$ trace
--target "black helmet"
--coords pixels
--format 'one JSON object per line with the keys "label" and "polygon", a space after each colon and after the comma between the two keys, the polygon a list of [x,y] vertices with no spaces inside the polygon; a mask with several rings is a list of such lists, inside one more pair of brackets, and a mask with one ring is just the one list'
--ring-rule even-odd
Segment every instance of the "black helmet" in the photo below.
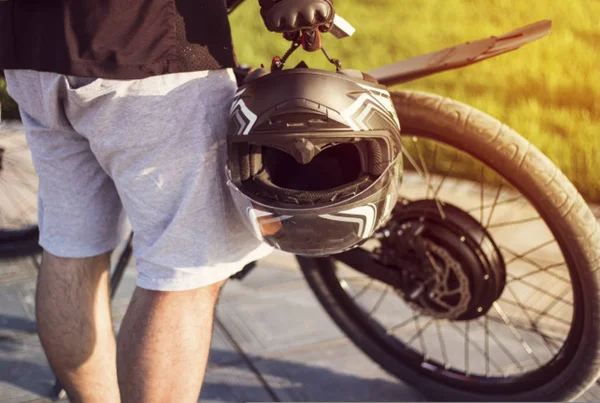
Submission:
{"label": "black helmet", "polygon": [[402,172],[400,126],[389,92],[372,78],[358,71],[348,70],[334,72],[298,67],[293,69],[270,72],[262,68],[248,76],[236,95],[231,109],[228,136],[228,182],[236,205],[256,236],[279,249],[299,255],[320,256],[338,253],[351,248],[368,239],[387,218],[395,205]]}

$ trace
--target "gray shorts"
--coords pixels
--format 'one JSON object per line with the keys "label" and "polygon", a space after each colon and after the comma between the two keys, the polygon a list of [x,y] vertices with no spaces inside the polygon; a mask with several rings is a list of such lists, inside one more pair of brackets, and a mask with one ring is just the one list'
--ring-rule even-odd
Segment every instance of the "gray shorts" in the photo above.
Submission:
{"label": "gray shorts", "polygon": [[193,289],[223,280],[239,270],[247,263],[265,256],[272,250],[254,238],[238,217],[226,185],[224,174],[228,112],[236,89],[232,70],[221,70],[172,74],[137,80],[88,79],[26,70],[6,70],[5,74],[9,93],[19,105],[35,167],[39,177],[39,209],[40,243],[49,253],[64,257],[88,257],[110,251],[122,240],[123,209],[134,232],[133,246],[138,272],[137,285],[150,290],[171,291]]}

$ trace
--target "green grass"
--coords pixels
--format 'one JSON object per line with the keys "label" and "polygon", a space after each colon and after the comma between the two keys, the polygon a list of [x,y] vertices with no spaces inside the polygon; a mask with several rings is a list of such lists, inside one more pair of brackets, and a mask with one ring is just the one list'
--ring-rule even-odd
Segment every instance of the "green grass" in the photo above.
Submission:
{"label": "green grass", "polygon": [[[468,41],[505,33],[521,26],[543,19],[552,19],[553,29],[549,36],[513,52],[461,69],[442,73],[406,84],[401,87],[437,93],[469,104],[497,118],[519,132],[552,159],[574,183],[589,201],[600,202],[600,75],[600,51],[600,29],[597,18],[600,13],[600,1],[578,0],[566,2],[558,0],[469,0],[423,0],[401,1],[396,0],[354,1],[336,2],[336,10],[357,28],[355,36],[339,41],[327,35],[323,44],[333,56],[341,59],[345,67],[367,70],[383,65]],[[258,17],[257,1],[249,0],[232,15],[232,26],[239,62],[269,65],[271,56],[283,54],[288,45],[275,34],[265,32]],[[303,59],[312,67],[332,69],[320,54],[306,54],[299,51],[290,58],[290,66]]]}
{"label": "green grass", "polygon": [[0,77],[0,94],[1,116],[3,118],[12,118],[10,119],[18,118],[18,108],[15,102],[10,98],[6,92],[6,84],[4,79]]}
{"label": "green grass", "polygon": [[[324,39],[324,45],[333,56],[341,59],[345,67],[365,70],[468,41],[504,33],[521,26],[543,19],[553,19],[553,29],[549,36],[513,52],[461,69],[442,73],[403,85],[407,88],[431,92],[450,97],[473,106],[499,119],[520,133],[552,159],[574,183],[589,201],[600,202],[600,75],[599,28],[600,1],[580,0],[567,1],[555,0],[376,0],[372,1],[338,0],[335,9],[358,29],[353,37],[339,41],[328,35]],[[239,61],[257,66],[263,63],[268,66],[273,55],[283,55],[289,43],[263,28],[256,0],[248,0],[230,17]],[[290,58],[290,66],[303,59],[312,67],[332,69],[320,53],[308,54],[299,51]],[[0,99],[4,96],[0,86]]]}

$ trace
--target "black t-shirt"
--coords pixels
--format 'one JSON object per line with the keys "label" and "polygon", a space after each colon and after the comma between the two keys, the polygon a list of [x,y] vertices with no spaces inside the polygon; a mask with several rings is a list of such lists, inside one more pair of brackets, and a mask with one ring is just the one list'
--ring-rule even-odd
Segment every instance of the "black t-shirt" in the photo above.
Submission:
{"label": "black t-shirt", "polygon": [[81,76],[124,79],[136,79],[160,74],[234,67],[236,63],[226,8],[225,0],[0,0],[0,69],[29,69]]}

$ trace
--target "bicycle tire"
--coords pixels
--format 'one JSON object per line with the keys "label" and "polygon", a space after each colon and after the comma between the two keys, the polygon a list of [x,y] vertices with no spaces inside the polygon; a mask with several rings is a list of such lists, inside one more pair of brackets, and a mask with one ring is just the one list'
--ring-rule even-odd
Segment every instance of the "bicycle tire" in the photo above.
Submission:
{"label": "bicycle tire", "polygon": [[424,370],[394,357],[367,328],[366,321],[359,319],[335,274],[336,263],[334,258],[318,258],[296,257],[309,285],[326,311],[343,332],[365,353],[389,373],[414,386],[429,397],[438,400],[563,401],[577,398],[596,381],[600,367],[600,283],[597,275],[600,264],[600,229],[593,214],[577,190],[552,162],[521,136],[495,119],[467,105],[432,94],[408,91],[396,91],[391,94],[404,132],[423,133],[460,149],[476,157],[510,180],[538,211],[552,232],[561,248],[568,254],[569,269],[575,277],[573,285],[579,295],[574,304],[581,319],[576,331],[571,329],[568,336],[577,339],[560,353],[570,355],[561,362],[560,372],[544,378],[542,373],[536,384],[531,384],[527,390],[512,390],[509,384],[492,391],[478,389],[458,388],[456,383],[435,378]]}

